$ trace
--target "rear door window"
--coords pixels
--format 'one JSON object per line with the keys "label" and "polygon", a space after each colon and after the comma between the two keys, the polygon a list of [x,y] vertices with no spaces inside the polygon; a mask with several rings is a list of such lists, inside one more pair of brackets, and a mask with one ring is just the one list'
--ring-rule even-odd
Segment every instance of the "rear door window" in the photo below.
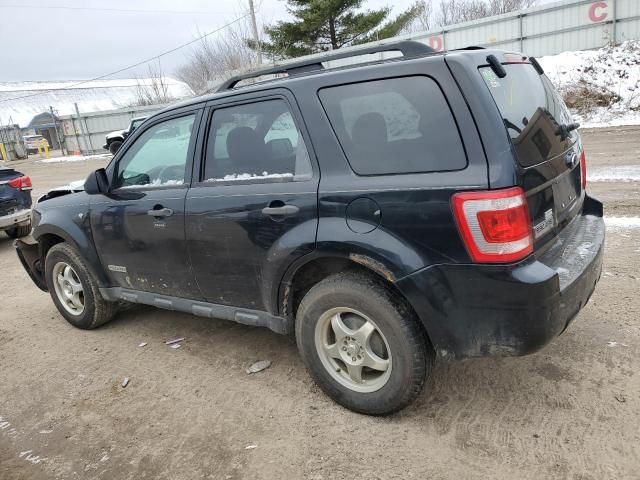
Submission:
{"label": "rear door window", "polygon": [[497,105],[516,151],[519,163],[526,167],[541,163],[565,152],[577,140],[577,131],[572,132],[568,138],[563,139],[557,131],[560,125],[566,125],[572,122],[571,116],[563,101],[557,93],[546,76],[538,74],[531,64],[512,64],[503,66],[508,74],[503,78],[499,78],[490,67],[480,67],[480,72]]}
{"label": "rear door window", "polygon": [[300,132],[295,123],[288,103],[281,98],[216,109],[213,114],[207,143],[204,176],[204,182],[211,183],[242,182],[247,183],[281,182],[309,180],[313,175],[309,156]]}
{"label": "rear door window", "polygon": [[354,172],[360,175],[402,174],[458,170],[465,168],[467,161],[463,145],[454,117],[442,92],[434,80],[424,75],[364,82],[322,89],[319,93],[320,99],[339,141]]}

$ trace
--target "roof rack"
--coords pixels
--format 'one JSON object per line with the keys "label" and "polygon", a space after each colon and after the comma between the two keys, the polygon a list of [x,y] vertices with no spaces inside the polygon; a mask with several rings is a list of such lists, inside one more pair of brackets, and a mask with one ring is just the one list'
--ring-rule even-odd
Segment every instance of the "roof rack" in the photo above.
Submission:
{"label": "roof rack", "polygon": [[359,49],[357,48],[350,48],[345,51],[338,50],[334,52],[305,59],[258,70],[235,76],[227,80],[216,89],[216,92],[231,90],[241,81],[266,75],[279,74],[287,74],[288,76],[320,70],[324,69],[322,62],[377,53],[393,51],[400,51],[404,57],[417,56],[434,53],[438,53],[434,49],[422,43],[415,41],[397,41]]}

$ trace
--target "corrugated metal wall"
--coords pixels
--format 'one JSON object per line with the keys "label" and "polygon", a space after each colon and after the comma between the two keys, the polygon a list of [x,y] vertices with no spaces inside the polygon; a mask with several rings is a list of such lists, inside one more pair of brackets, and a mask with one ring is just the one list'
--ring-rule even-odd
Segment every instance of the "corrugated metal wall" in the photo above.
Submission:
{"label": "corrugated metal wall", "polygon": [[583,50],[601,47],[613,41],[618,42],[640,38],[640,0],[567,0],[530,9],[451,26],[439,31],[422,32],[403,37],[423,41],[438,50],[460,48],[472,45],[520,50],[530,55],[539,56],[550,55],[572,50]]}
{"label": "corrugated metal wall", "polygon": [[105,136],[110,132],[127,128],[131,120],[137,117],[148,116],[164,108],[164,106],[146,106],[98,112],[80,113],[79,117],[75,115],[60,116],[66,147],[69,152],[75,152],[85,154],[105,152],[102,147],[105,143]]}
{"label": "corrugated metal wall", "polygon": [[[618,43],[628,40],[640,39],[640,0],[566,0],[530,9],[449,26],[441,30],[414,33],[389,40],[415,40],[423,42],[437,50],[449,50],[471,46],[493,47],[507,50],[520,51],[533,56],[541,56],[557,54],[565,51],[586,50],[602,47],[614,41]],[[327,62],[331,68],[355,62],[353,58]],[[383,59],[393,55],[386,53],[379,56]]]}

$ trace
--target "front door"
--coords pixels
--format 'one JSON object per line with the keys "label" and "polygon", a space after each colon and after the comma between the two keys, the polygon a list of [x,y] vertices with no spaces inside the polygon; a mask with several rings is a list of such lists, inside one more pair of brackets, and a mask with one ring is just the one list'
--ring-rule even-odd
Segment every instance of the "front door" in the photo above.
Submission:
{"label": "front door", "polygon": [[185,298],[201,298],[189,265],[184,233],[185,223],[184,209],[186,193],[189,186],[193,153],[200,112],[191,112],[177,117],[161,119],[146,126],[124,153],[120,155],[112,172],[110,194],[92,197],[91,210],[91,224],[97,250],[102,263],[115,285],[132,289]]}
{"label": "front door", "polygon": [[198,283],[206,300],[213,303],[271,312],[275,310],[273,298],[286,267],[295,259],[314,249],[317,226],[317,190],[319,173],[312,163],[293,99],[285,94],[214,106],[209,122],[199,175],[189,191],[186,203],[186,234],[189,251]]}

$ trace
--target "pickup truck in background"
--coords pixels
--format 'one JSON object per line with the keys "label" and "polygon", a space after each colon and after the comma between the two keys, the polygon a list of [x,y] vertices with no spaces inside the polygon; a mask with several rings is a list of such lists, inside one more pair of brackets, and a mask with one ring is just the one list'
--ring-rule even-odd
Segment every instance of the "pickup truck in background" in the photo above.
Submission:
{"label": "pickup truck in background", "polygon": [[131,120],[131,121],[127,129],[110,132],[110,133],[106,135],[106,142],[103,148],[110,151],[110,153],[115,154],[118,150],[126,138],[139,126],[145,121],[147,117],[139,117]]}

